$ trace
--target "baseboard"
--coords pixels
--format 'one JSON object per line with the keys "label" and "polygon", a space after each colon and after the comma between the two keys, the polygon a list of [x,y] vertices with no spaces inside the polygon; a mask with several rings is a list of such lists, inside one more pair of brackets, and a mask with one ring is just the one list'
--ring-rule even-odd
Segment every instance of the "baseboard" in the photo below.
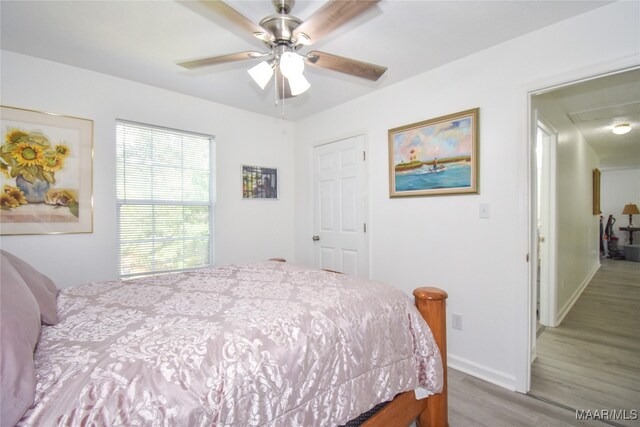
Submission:
{"label": "baseboard", "polygon": [[556,314],[555,324],[556,326],[560,325],[573,306],[586,288],[589,283],[593,278],[602,264],[598,262],[576,290],[569,300],[565,303],[561,310]]}
{"label": "baseboard", "polygon": [[499,386],[512,391],[516,391],[516,378],[512,375],[479,364],[456,356],[449,353],[447,357],[447,365],[451,368]]}

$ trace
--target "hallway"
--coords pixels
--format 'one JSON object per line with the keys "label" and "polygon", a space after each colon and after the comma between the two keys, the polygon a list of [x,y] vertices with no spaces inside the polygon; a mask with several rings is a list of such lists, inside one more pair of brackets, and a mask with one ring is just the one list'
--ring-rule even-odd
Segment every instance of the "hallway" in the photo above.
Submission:
{"label": "hallway", "polygon": [[[640,263],[602,259],[600,268],[560,326],[555,328],[546,328],[537,339],[537,358],[533,364],[530,395],[574,409],[590,410],[617,409],[626,410],[627,416],[631,417],[631,410],[640,411]],[[615,425],[638,425],[638,420],[623,420],[611,423]]]}

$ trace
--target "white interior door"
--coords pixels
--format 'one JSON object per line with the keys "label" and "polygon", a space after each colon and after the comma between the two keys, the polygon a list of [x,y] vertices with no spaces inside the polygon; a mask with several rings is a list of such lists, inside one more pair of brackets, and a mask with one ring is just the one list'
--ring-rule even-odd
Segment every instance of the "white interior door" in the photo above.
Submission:
{"label": "white interior door", "polygon": [[367,187],[365,163],[364,136],[361,135],[314,147],[313,159],[314,171],[314,233],[312,237],[314,246],[314,263],[317,268],[327,269],[367,278],[369,274],[367,249],[366,218],[366,191]]}
{"label": "white interior door", "polygon": [[556,293],[555,266],[556,262],[555,217],[555,157],[556,131],[538,116],[536,133],[537,139],[536,143],[537,165],[536,192],[536,218],[538,254],[538,285],[539,321],[543,325],[552,327],[556,326],[555,318],[556,304]]}

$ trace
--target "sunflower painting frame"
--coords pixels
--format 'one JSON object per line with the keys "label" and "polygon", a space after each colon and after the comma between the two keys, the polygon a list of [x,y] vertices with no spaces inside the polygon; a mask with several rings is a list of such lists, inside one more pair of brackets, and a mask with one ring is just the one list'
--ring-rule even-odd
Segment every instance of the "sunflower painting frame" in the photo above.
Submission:
{"label": "sunflower painting frame", "polygon": [[93,120],[6,106],[0,106],[0,127],[3,139],[0,143],[0,235],[93,233],[92,169],[93,157]]}

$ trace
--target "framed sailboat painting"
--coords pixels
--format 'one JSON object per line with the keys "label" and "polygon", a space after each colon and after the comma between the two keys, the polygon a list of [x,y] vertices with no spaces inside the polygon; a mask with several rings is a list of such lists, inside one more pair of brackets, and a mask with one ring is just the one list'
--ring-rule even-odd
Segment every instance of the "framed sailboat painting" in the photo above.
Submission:
{"label": "framed sailboat painting", "polygon": [[464,194],[478,194],[478,180],[479,108],[476,108],[388,130],[390,197],[401,197]]}

